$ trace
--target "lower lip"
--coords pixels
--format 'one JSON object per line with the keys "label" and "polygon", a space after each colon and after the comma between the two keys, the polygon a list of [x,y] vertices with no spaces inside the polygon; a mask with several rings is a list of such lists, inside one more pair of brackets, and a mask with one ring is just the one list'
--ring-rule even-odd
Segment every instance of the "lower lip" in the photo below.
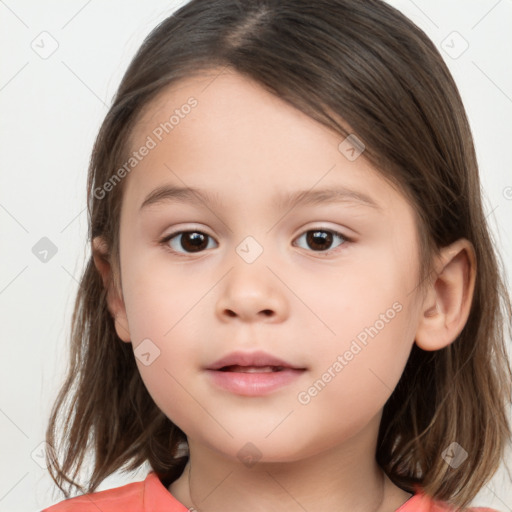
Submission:
{"label": "lower lip", "polygon": [[239,395],[248,396],[260,396],[268,394],[280,388],[289,384],[298,378],[305,370],[287,368],[277,372],[261,372],[247,373],[213,370],[207,370],[214,384],[226,390]]}

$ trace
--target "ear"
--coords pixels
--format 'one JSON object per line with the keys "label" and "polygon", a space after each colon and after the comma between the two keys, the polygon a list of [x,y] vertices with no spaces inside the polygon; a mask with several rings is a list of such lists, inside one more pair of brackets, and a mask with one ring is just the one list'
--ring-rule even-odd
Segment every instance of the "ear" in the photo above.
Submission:
{"label": "ear", "polygon": [[472,243],[465,239],[461,239],[448,246],[443,248],[434,266],[435,274],[434,278],[428,287],[422,306],[421,316],[416,334],[415,342],[422,349],[428,351],[438,350],[447,346],[454,341],[461,332],[467,321],[471,307],[475,283],[476,271],[476,258]]}
{"label": "ear", "polygon": [[122,297],[122,292],[117,289],[110,260],[110,256],[108,246],[103,237],[95,237],[92,241],[92,254],[95,266],[101,276],[104,286],[107,290],[107,307],[114,319],[116,332],[120,339],[125,342],[130,342],[131,340],[124,301]]}

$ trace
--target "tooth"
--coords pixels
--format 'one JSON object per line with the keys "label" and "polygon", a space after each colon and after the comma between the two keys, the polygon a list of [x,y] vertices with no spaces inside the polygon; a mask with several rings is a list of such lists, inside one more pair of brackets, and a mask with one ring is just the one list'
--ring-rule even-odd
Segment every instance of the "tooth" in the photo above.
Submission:
{"label": "tooth", "polygon": [[230,368],[230,371],[236,372],[247,373],[268,373],[278,371],[280,367],[276,367],[268,366],[260,367],[248,366],[246,367],[235,365]]}
{"label": "tooth", "polygon": [[268,366],[264,367],[248,367],[242,368],[241,372],[254,373],[267,373],[272,372],[272,368]]}

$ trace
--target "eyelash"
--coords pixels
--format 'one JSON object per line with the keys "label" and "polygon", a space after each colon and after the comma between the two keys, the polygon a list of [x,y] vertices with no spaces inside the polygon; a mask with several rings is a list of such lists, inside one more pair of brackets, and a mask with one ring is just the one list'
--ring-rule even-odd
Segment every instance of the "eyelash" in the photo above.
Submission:
{"label": "eyelash", "polygon": [[[197,233],[202,234],[211,239],[214,239],[209,235],[199,230],[190,229],[188,230],[182,230],[171,233],[159,240],[159,244],[163,246],[168,251],[178,256],[187,256],[204,252],[207,249],[195,252],[180,252],[176,251],[169,246],[167,242],[180,235],[190,233]],[[297,238],[299,238],[310,232],[322,232],[329,233],[342,239],[343,241],[338,247],[325,251],[310,251],[324,255],[330,255],[335,252],[337,252],[337,249],[353,241],[352,239],[337,231],[332,229],[320,228],[313,228],[305,231]]]}

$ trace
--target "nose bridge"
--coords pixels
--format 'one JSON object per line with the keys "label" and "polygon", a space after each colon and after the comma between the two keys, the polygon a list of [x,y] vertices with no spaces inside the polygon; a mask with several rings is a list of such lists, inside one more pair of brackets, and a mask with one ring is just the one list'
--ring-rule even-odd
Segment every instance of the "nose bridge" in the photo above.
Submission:
{"label": "nose bridge", "polygon": [[[229,265],[231,269],[228,273],[217,304],[217,313],[224,317],[230,317],[237,316],[245,320],[255,319],[262,316],[276,318],[282,318],[288,311],[287,303],[282,284],[268,267],[272,267],[271,261],[273,252],[270,247],[266,247],[256,237],[263,239],[263,234],[258,235],[247,235],[234,247],[234,253],[230,259]],[[264,240],[270,240],[267,236]]]}
{"label": "nose bridge", "polygon": [[[236,246],[235,250],[236,254],[248,265],[251,265],[258,260],[265,251],[263,243],[258,240],[252,235],[248,235]],[[261,234],[258,238],[262,239]],[[268,238],[265,238],[265,241],[268,241]]]}

